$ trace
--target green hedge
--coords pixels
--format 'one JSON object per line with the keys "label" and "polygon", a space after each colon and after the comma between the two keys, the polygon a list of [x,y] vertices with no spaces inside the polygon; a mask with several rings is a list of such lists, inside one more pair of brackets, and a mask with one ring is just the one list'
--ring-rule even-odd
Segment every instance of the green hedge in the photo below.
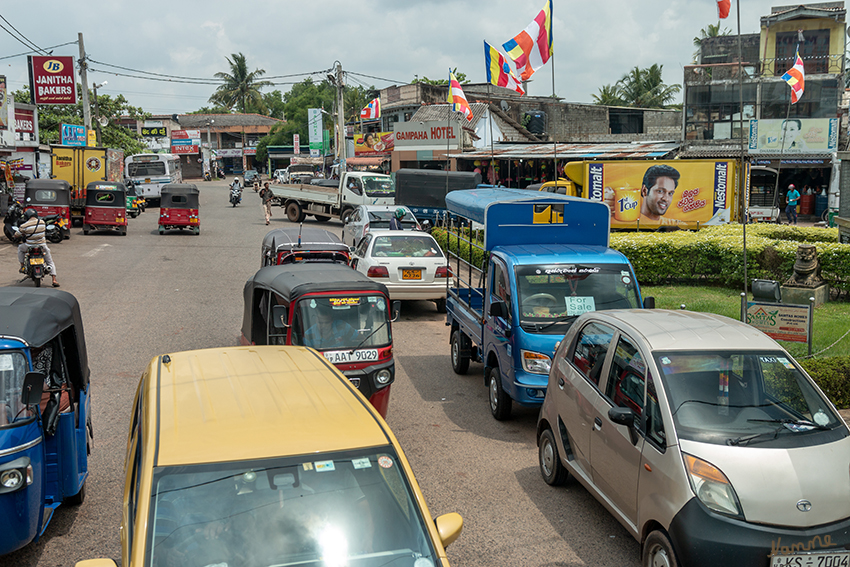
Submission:
{"label": "green hedge", "polygon": [[[458,254],[458,239],[459,241],[459,255],[464,261],[469,261],[469,250],[468,237],[469,231],[465,230],[463,236],[459,239],[454,232],[451,236],[451,252]],[[449,236],[448,230],[441,228],[432,228],[431,234],[446,254],[449,250],[448,242]],[[472,264],[477,267],[484,269],[486,265],[486,254],[481,248],[473,247],[472,252]],[[480,245],[483,243],[483,234],[477,234],[481,231],[476,231],[476,239]]]}
{"label": "green hedge", "polygon": [[[697,281],[737,287],[743,283],[743,228],[740,224],[705,228],[697,231],[615,233],[611,235],[611,247],[625,254],[633,264],[639,283],[650,285],[681,281]],[[785,282],[792,274],[798,246],[802,243],[811,243],[817,247],[822,276],[832,288],[850,292],[850,245],[838,244],[837,229],[829,229],[760,224],[747,226],[747,279],[763,278]]]}
{"label": "green hedge", "polygon": [[850,356],[800,360],[801,364],[838,409],[850,408]]}

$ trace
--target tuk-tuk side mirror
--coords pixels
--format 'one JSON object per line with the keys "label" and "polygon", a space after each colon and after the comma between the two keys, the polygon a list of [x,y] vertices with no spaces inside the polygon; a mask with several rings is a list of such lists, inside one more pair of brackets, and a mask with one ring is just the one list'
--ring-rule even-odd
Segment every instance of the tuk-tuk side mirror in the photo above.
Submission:
{"label": "tuk-tuk side mirror", "polygon": [[394,322],[400,318],[401,302],[397,300],[391,303],[391,321]]}
{"label": "tuk-tuk side mirror", "polygon": [[272,309],[272,323],[274,328],[279,329],[285,328],[289,328],[287,312],[286,306],[282,305],[274,305]]}
{"label": "tuk-tuk side mirror", "polygon": [[22,403],[24,406],[37,405],[40,403],[44,386],[45,376],[42,372],[28,372],[25,376],[22,391]]}
{"label": "tuk-tuk side mirror", "polygon": [[652,296],[648,296],[643,299],[643,307],[646,309],[653,309],[656,307],[655,302],[655,298]]}

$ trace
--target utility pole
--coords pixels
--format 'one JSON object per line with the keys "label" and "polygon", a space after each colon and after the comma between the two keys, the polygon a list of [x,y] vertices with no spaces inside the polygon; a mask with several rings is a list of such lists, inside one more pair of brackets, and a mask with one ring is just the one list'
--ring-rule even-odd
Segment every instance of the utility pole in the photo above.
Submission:
{"label": "utility pole", "polygon": [[86,55],[84,47],[83,34],[78,32],[79,61],[80,69],[80,77],[82,85],[82,101],[84,125],[86,129],[86,136],[88,136],[88,130],[91,129],[91,116],[89,96],[88,92]]}
{"label": "utility pole", "polygon": [[99,108],[98,100],[97,95],[97,90],[98,86],[103,86],[93,83],[93,92],[95,109],[96,131],[96,144],[99,148],[101,144],[101,126]]}
{"label": "utility pole", "polygon": [[[345,125],[344,102],[344,92],[343,71],[341,63],[337,62],[336,71],[336,76],[337,96],[338,100],[337,107],[337,119],[339,135],[339,152],[340,164],[343,166],[346,159],[346,136]],[[346,170],[342,166],[340,176]]]}

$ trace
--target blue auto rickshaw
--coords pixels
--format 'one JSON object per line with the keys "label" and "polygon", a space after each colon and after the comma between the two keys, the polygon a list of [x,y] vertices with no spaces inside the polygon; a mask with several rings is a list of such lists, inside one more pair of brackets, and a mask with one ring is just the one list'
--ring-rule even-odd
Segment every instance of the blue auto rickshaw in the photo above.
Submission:
{"label": "blue auto rickshaw", "polygon": [[74,295],[60,290],[5,287],[0,289],[0,514],[4,527],[0,532],[0,555],[12,552],[40,538],[57,508],[63,504],[81,504],[84,497],[92,435],[89,393],[89,371],[79,305]]}

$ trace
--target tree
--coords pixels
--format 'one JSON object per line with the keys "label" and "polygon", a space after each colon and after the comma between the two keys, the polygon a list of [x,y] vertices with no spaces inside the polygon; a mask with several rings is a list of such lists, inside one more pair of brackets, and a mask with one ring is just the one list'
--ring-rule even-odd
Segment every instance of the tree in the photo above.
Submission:
{"label": "tree", "polygon": [[606,85],[601,88],[598,95],[593,95],[596,104],[603,104],[644,108],[666,108],[680,91],[682,87],[678,84],[667,85],[662,82],[662,65],[654,64],[650,67],[643,69],[636,67],[626,74],[614,85]]}
{"label": "tree", "polygon": [[731,34],[731,29],[720,29],[720,21],[716,25],[710,24],[705,28],[700,31],[700,35],[694,38],[693,42],[695,47],[697,48],[693,55],[693,62],[698,64],[701,60],[701,48],[703,40],[713,37],[725,36]]}
{"label": "tree", "polygon": [[249,72],[245,56],[241,53],[232,54],[232,58],[226,58],[230,67],[230,73],[218,72],[214,76],[225,83],[221,84],[209,99],[210,103],[232,109],[236,108],[240,113],[246,113],[249,105],[256,109],[261,109],[265,107],[260,89],[272,85],[269,81],[258,80],[261,76],[265,74],[265,70],[259,69]]}
{"label": "tree", "polygon": [[[98,94],[97,101],[100,114],[108,120],[107,124],[101,127],[101,146],[110,148],[121,149],[127,156],[145,152],[144,139],[134,130],[118,125],[118,120],[123,116],[129,116],[136,120],[145,120],[151,115],[140,108],[129,105],[127,100],[120,94],[114,98],[105,94]],[[61,140],[61,124],[70,124],[83,125],[83,106],[81,101],[73,105],[39,105],[39,136],[42,144],[59,144]],[[29,104],[31,100],[29,89],[25,88],[13,93],[15,101]],[[92,116],[94,113],[94,96],[90,90],[90,99],[92,106]],[[83,87],[78,84],[77,88],[80,93]]]}
{"label": "tree", "polygon": [[[416,77],[411,83],[412,84],[423,83],[421,84],[440,85],[447,85],[449,81],[448,77],[441,79],[430,79],[424,76],[421,78]],[[464,73],[457,71],[457,67],[451,71],[455,76],[460,84],[465,84],[469,83],[469,81]]]}

